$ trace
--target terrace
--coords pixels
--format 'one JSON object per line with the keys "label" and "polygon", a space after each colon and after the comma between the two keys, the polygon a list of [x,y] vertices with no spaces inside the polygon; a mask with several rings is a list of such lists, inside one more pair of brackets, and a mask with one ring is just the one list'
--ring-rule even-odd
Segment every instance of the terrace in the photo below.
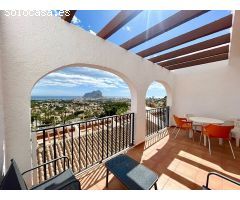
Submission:
{"label": "terrace", "polygon": [[[83,189],[105,189],[105,181],[106,171],[103,163],[110,158],[120,153],[125,153],[157,173],[159,177],[157,184],[159,189],[200,189],[206,180],[207,172],[216,171],[236,180],[240,180],[240,150],[235,144],[235,138],[230,138],[236,158],[233,159],[230,148],[225,141],[221,146],[217,140],[212,139],[212,156],[208,152],[208,148],[199,142],[200,131],[194,133],[194,142],[182,129],[176,139],[172,132],[175,125],[173,115],[184,116],[191,113],[196,116],[216,118],[223,121],[239,119],[240,113],[238,107],[240,96],[236,89],[240,83],[239,79],[240,47],[239,35],[240,37],[240,11],[199,11],[177,11],[166,14],[148,28],[141,30],[130,37],[125,35],[124,41],[113,39],[123,34],[123,28],[133,21],[141,21],[148,11],[119,11],[101,27],[96,35],[91,34],[75,24],[73,18],[84,16],[84,11],[70,11],[70,16],[56,17],[6,17],[2,11],[0,15],[0,49],[1,53],[0,72],[0,140],[1,144],[0,157],[0,171],[5,173],[10,163],[11,158],[15,158],[22,172],[31,167],[64,155],[68,156],[70,160],[70,166],[80,181]],[[122,78],[128,85],[131,95],[131,112],[124,115],[120,115],[63,125],[31,132],[30,127],[30,101],[32,88],[39,79],[56,70],[76,66],[85,66],[110,72]],[[154,81],[163,84],[167,92],[167,107],[150,110],[146,111],[145,98],[148,87]],[[64,170],[66,162],[55,162],[26,177],[28,184],[41,182]],[[214,189],[240,189],[234,185],[214,177],[210,187]],[[114,177],[110,174],[109,189],[125,189],[123,185]],[[153,11],[155,12],[164,13],[164,11]]]}
{"label": "terrace", "polygon": [[[234,150],[238,159],[233,160],[229,147],[226,143],[223,147],[219,145],[217,141],[213,141],[213,155],[206,154],[207,148],[202,145],[199,145],[199,137],[194,142],[185,135],[187,134],[182,133],[176,141],[173,135],[169,134],[172,130],[170,129],[156,135],[150,139],[146,140],[146,142],[135,147],[129,150],[127,154],[144,165],[155,171],[159,175],[159,179],[157,183],[158,189],[169,190],[200,190],[206,182],[207,173],[213,171],[218,172],[239,181],[240,175],[240,171],[239,167],[240,161],[239,157],[240,153],[238,148],[234,147]],[[110,174],[108,189],[105,185],[106,168],[102,165],[101,165],[79,176],[79,179],[82,185],[83,189],[94,190],[100,190],[104,189],[115,190],[125,190],[126,188],[117,178]],[[209,187],[218,190],[231,190],[235,189],[239,190],[239,186],[235,185],[217,177],[212,177]]]}

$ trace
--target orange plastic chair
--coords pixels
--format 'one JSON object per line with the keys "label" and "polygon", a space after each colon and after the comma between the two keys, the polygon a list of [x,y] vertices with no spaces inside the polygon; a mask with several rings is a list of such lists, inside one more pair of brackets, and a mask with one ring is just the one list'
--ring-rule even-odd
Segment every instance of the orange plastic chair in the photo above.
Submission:
{"label": "orange plastic chair", "polygon": [[230,147],[233,155],[234,160],[235,158],[235,157],[230,140],[231,139],[230,134],[232,128],[233,130],[234,126],[228,126],[220,125],[210,124],[208,125],[203,127],[203,135],[204,133],[207,137],[208,138],[209,150],[210,156],[211,154],[211,149],[210,138],[220,138],[226,140],[228,140],[229,144]]}
{"label": "orange plastic chair", "polygon": [[[173,131],[174,132],[177,127],[178,129],[178,130],[175,136],[175,140],[176,138],[179,133],[181,129],[188,130],[192,130],[192,122],[188,121],[187,122],[187,118],[182,118],[178,117],[175,115],[173,115],[176,125],[176,126]],[[193,139],[194,141],[194,138]]]}

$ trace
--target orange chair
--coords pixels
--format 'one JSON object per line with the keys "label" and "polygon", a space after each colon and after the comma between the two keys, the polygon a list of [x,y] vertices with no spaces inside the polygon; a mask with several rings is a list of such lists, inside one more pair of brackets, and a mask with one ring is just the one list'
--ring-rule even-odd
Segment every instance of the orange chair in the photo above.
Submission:
{"label": "orange chair", "polygon": [[210,124],[203,127],[203,135],[204,133],[207,137],[208,138],[209,150],[210,156],[211,154],[211,149],[210,138],[221,138],[227,140],[228,140],[233,156],[234,160],[235,158],[235,157],[230,140],[231,139],[230,134],[232,128],[233,130],[234,126],[228,126],[220,125]]}
{"label": "orange chair", "polygon": [[[184,118],[180,118],[175,115],[173,115],[176,125],[176,126],[173,131],[172,133],[174,132],[177,127],[178,129],[178,130],[175,136],[175,140],[177,136],[181,129],[187,130],[191,131],[189,130],[193,130],[192,127],[192,122],[186,120],[188,119]],[[194,138],[193,139],[194,141]]]}

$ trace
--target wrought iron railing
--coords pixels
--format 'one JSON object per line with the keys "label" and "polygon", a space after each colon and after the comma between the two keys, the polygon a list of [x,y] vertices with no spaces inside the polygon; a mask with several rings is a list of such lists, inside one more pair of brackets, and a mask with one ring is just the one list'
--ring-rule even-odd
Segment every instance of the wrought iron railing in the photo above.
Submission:
{"label": "wrought iron railing", "polygon": [[[88,168],[125,149],[126,149],[134,144],[134,113],[128,113],[128,114],[112,116],[81,122],[48,128],[36,131],[37,146],[36,151],[38,164],[41,164],[61,156],[67,156],[70,161],[70,166],[75,173],[80,172]],[[65,170],[66,161],[58,161],[43,167],[37,172],[39,182],[46,180],[55,175]]]}
{"label": "wrought iron railing", "polygon": [[149,136],[153,134],[158,132],[166,127],[170,126],[169,125],[169,106],[161,108],[156,108],[148,110],[146,110],[146,127],[147,131],[146,132],[146,136]]}

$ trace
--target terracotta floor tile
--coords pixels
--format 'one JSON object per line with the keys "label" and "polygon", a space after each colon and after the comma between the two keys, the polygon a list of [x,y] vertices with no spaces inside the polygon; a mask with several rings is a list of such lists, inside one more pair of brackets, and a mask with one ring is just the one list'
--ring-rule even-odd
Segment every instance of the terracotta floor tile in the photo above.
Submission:
{"label": "terracotta floor tile", "polygon": [[222,183],[222,189],[225,190],[240,190],[240,186],[236,186],[238,185],[232,183],[228,181],[223,180]]}
{"label": "terracotta floor tile", "polygon": [[194,181],[197,174],[199,170],[200,169],[190,164],[186,163],[182,161],[180,161],[180,162],[176,168],[175,168],[174,172],[178,174],[186,179],[193,181]]}
{"label": "terracotta floor tile", "polygon": [[168,182],[164,185],[163,189],[166,190],[189,190],[189,188],[182,184],[177,182],[178,181],[172,180],[168,180]]}
{"label": "terracotta floor tile", "polygon": [[157,185],[158,189],[163,189],[165,185],[168,181],[169,180],[169,176],[167,176],[167,175],[163,173],[164,174],[161,174],[158,180]]}
{"label": "terracotta floor tile", "polygon": [[[157,183],[159,189],[201,189],[202,185],[206,183],[207,172],[216,171],[236,180],[240,180],[240,148],[236,148],[233,141],[233,148],[235,153],[236,159],[234,160],[228,145],[226,142],[222,145],[218,145],[218,140],[211,140],[212,150],[212,155],[209,155],[208,148],[202,144],[199,144],[199,133],[195,134],[195,141],[189,139],[187,133],[181,132],[175,140],[174,138],[174,134],[167,135],[164,133],[153,136],[145,142],[131,149],[127,153],[128,155],[139,162],[148,167],[159,175],[159,179]],[[104,166],[100,165],[99,167],[80,176],[80,180],[83,189],[88,189],[92,190],[105,189],[115,190],[118,189],[126,189],[122,183],[110,173],[109,180],[109,188],[105,187],[106,182],[105,178],[106,170]],[[231,183],[222,181],[222,180],[216,177],[211,177],[210,187],[214,189],[240,189],[240,188],[235,186]]]}

